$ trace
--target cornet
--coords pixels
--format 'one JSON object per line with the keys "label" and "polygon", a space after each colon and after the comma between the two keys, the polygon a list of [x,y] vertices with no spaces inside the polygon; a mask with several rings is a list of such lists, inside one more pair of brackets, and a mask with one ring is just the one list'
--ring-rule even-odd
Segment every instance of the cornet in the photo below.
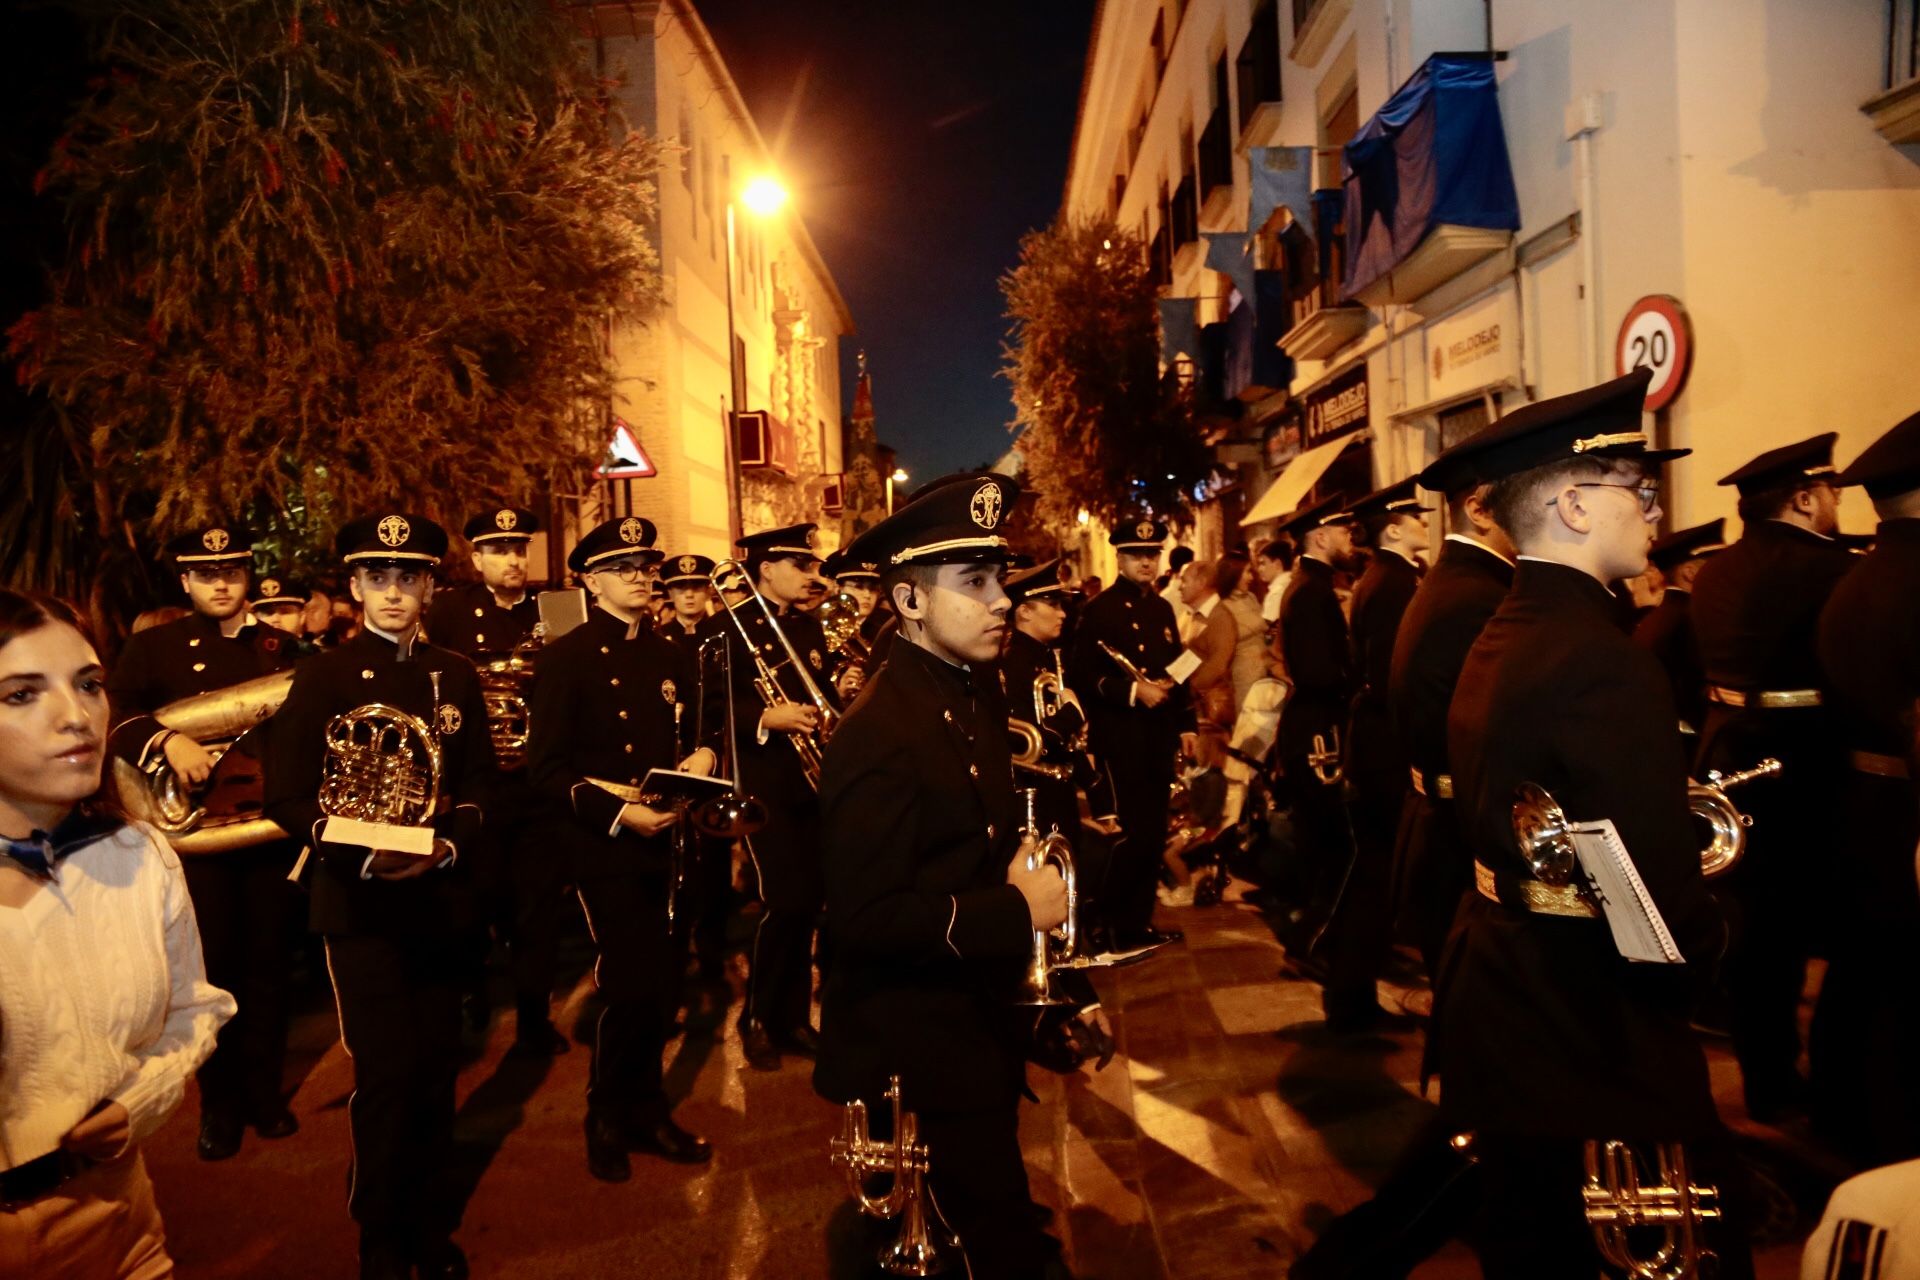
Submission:
{"label": "cornet", "polygon": [[[754,686],[768,709],[793,702],[779,683],[778,670],[782,665],[792,668],[808,701],[818,713],[818,723],[812,732],[794,732],[789,735],[808,782],[817,792],[824,760],[824,747],[838,721],[839,713],[818,685],[782,627],[771,605],[754,585],[743,564],[735,559],[721,560],[709,575],[716,599],[736,629],[754,667]],[[758,608],[785,655],[779,663],[768,664],[738,611],[750,602]],[[734,604],[727,600],[728,590],[745,591],[745,598]]]}
{"label": "cornet", "polygon": [[[901,1235],[878,1253],[879,1266],[888,1274],[921,1277],[937,1275],[948,1268],[960,1243],[942,1216],[926,1184],[930,1152],[917,1136],[917,1116],[903,1109],[899,1076],[891,1076],[885,1095],[892,1107],[892,1140],[876,1141],[869,1136],[866,1104],[857,1099],[844,1105],[842,1136],[830,1140],[830,1163],[841,1170],[849,1191],[865,1215],[880,1219],[902,1217]],[[874,1175],[890,1175],[893,1182],[883,1196],[868,1195],[864,1180]]]}
{"label": "cornet", "polygon": [[[1692,1183],[1681,1144],[1654,1144],[1657,1182],[1642,1183],[1639,1162],[1627,1144],[1614,1140],[1587,1140],[1584,1148],[1585,1178],[1582,1195],[1585,1216],[1603,1258],[1635,1280],[1688,1280],[1699,1275],[1701,1262],[1715,1256],[1697,1237],[1701,1223],[1721,1218],[1716,1187]],[[1632,1232],[1647,1227],[1646,1239],[1659,1241],[1643,1255],[1636,1251]]]}
{"label": "cornet", "polygon": [[1690,782],[1688,792],[1690,812],[1708,826],[1709,840],[1701,852],[1703,878],[1714,878],[1730,870],[1744,855],[1747,829],[1754,823],[1752,817],[1739,811],[1725,793],[1748,782],[1781,774],[1783,766],[1779,758],[1767,757],[1750,769],[1727,775],[1709,769],[1705,782]]}
{"label": "cornet", "polygon": [[1066,918],[1056,930],[1033,929],[1031,950],[1016,1004],[1038,1006],[1070,1003],[1051,993],[1051,976],[1055,969],[1072,967],[1078,949],[1076,877],[1070,842],[1056,829],[1041,836],[1037,816],[1037,788],[1024,789],[1026,812],[1021,842],[1033,841],[1025,860],[1025,868],[1031,872],[1052,863],[1058,870],[1066,887],[1067,905]]}
{"label": "cornet", "polygon": [[1331,726],[1327,734],[1313,734],[1312,747],[1307,756],[1307,762],[1316,779],[1324,786],[1335,786],[1344,779],[1344,767],[1338,726]]}

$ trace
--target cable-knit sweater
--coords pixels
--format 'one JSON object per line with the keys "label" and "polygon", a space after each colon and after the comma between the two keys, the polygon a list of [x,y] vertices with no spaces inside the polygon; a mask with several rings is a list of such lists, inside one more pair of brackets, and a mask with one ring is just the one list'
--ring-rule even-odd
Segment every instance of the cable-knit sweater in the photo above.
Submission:
{"label": "cable-knit sweater", "polygon": [[104,1100],[119,1101],[130,1113],[133,1144],[154,1133],[183,1098],[186,1081],[212,1051],[217,1031],[235,1012],[234,998],[206,981],[197,925],[178,856],[153,828],[134,823],[65,857],[21,907],[0,906],[0,1169],[15,1167],[57,1148],[62,1137]]}

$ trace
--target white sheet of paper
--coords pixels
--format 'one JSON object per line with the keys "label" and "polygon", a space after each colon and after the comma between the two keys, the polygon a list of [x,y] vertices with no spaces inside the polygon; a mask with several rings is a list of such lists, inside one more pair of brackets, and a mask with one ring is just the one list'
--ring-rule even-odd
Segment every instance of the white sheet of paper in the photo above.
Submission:
{"label": "white sheet of paper", "polygon": [[1649,963],[1684,963],[1684,959],[1613,823],[1609,819],[1574,825],[1569,830],[1583,868],[1596,893],[1620,954],[1628,960]]}
{"label": "white sheet of paper", "polygon": [[1182,653],[1165,667],[1168,676],[1177,683],[1183,684],[1201,664],[1201,658],[1190,649],[1183,649]]}
{"label": "white sheet of paper", "polygon": [[321,841],[345,844],[386,852],[431,856],[433,851],[434,833],[431,827],[400,826],[335,816],[328,818],[320,833]]}

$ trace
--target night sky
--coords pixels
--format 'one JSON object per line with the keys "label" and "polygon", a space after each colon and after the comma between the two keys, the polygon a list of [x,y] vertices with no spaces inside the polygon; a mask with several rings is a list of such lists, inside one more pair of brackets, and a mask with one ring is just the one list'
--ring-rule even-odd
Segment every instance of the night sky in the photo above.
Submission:
{"label": "night sky", "polygon": [[882,0],[698,0],[802,215],[851,308],[858,335],[843,342],[843,379],[851,403],[855,351],[865,347],[874,377],[878,437],[897,450],[915,485],[944,472],[988,463],[1008,449],[1011,412],[1006,382],[997,376],[1006,327],[997,279],[1016,262],[1020,235],[1050,222],[1059,209],[1094,0],[978,0],[958,5]]}

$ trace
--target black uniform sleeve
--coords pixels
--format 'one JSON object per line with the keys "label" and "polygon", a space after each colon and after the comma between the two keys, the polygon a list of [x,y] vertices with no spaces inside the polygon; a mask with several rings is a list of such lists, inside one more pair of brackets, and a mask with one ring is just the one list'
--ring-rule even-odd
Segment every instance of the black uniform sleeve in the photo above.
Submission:
{"label": "black uniform sleeve", "polygon": [[443,786],[452,801],[452,808],[433,822],[436,835],[454,844],[456,856],[473,851],[484,820],[487,795],[498,775],[482,690],[471,668],[449,672],[460,691],[457,701],[465,737],[460,754],[460,775],[443,780]]}
{"label": "black uniform sleeve", "polygon": [[155,630],[131,635],[108,676],[107,686],[114,723],[109,736],[108,749],[113,755],[137,764],[147,745],[163,728],[151,714],[161,705],[162,699],[155,683]]}
{"label": "black uniform sleeve", "polygon": [[571,759],[569,726],[576,722],[575,706],[583,695],[585,667],[577,661],[570,660],[571,648],[564,645],[545,647],[540,654],[529,714],[530,726],[527,749],[529,778],[536,789],[567,808],[590,830],[613,832],[625,802],[602,788],[586,781]]}
{"label": "black uniform sleeve", "polygon": [[892,741],[882,749],[864,751],[858,762],[835,761],[837,777],[823,795],[823,845],[827,904],[836,942],[850,959],[927,963],[949,956],[968,960],[1025,957],[1031,946],[1031,920],[1022,894],[1009,883],[947,895],[918,889],[914,859],[917,789],[911,749]]}
{"label": "black uniform sleeve", "polygon": [[1098,644],[1104,633],[1105,612],[1090,607],[1078,624],[1069,664],[1070,684],[1082,698],[1091,697],[1117,707],[1131,707],[1133,682]]}
{"label": "black uniform sleeve", "polygon": [[1319,693],[1343,693],[1349,685],[1349,644],[1345,618],[1332,591],[1310,593],[1299,592],[1284,604],[1282,622],[1287,670],[1295,685],[1304,691]]}
{"label": "black uniform sleeve", "polygon": [[324,688],[327,664],[317,661],[297,666],[287,698],[275,716],[264,763],[263,812],[293,838],[318,844],[315,829],[323,815],[318,800],[324,755],[324,731],[331,717]]}

